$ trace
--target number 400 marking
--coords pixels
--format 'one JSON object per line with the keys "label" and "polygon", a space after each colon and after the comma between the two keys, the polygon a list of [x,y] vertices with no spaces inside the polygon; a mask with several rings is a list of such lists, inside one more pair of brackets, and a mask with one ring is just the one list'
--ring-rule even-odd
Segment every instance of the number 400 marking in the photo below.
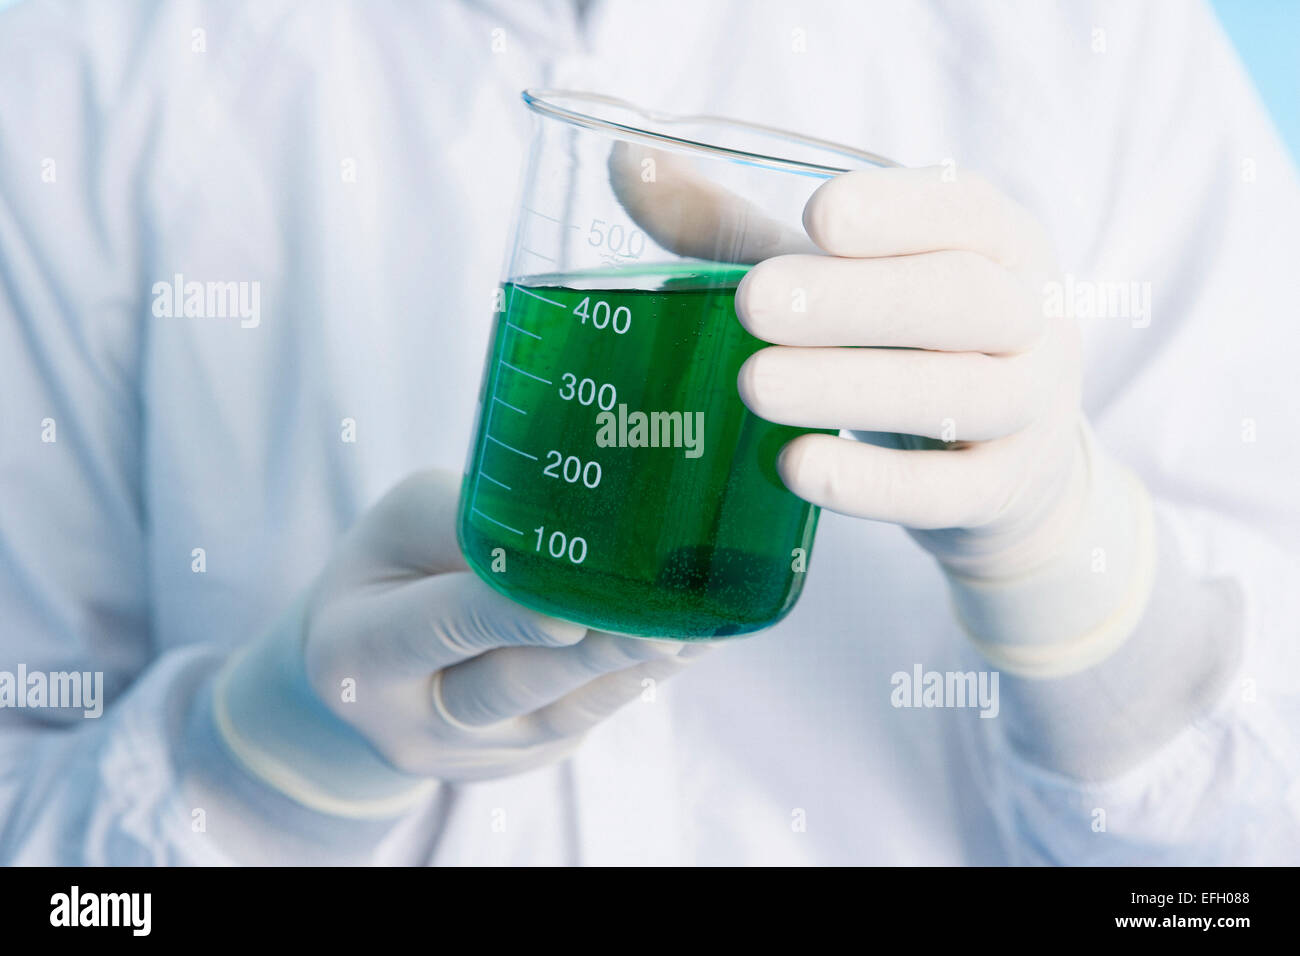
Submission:
{"label": "number 400 marking", "polygon": [[590,317],[592,326],[598,329],[612,328],[615,333],[621,335],[626,333],[630,328],[632,317],[630,308],[626,306],[611,307],[607,301],[598,299],[592,304],[591,296],[586,296],[573,310],[573,315],[580,317],[580,324],[585,325]]}

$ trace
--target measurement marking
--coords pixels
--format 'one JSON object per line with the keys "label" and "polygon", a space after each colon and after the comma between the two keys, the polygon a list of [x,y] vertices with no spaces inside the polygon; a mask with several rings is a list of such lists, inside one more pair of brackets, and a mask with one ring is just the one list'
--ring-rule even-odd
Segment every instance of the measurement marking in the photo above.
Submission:
{"label": "measurement marking", "polygon": [[508,327],[539,340],[543,339],[539,334],[523,328],[511,322],[507,321],[506,324]]}
{"label": "measurement marking", "polygon": [[512,490],[511,487],[485,473],[480,471],[480,476],[486,479],[508,491]]}
{"label": "measurement marking", "polygon": [[521,247],[523,252],[534,256],[548,262],[553,263],[557,261],[553,258],[542,254],[526,247]]}
{"label": "measurement marking", "polygon": [[561,308],[568,308],[563,304],[518,286],[512,286],[512,291],[516,290],[521,293],[540,300],[554,306]]}
{"label": "measurement marking", "polygon": [[506,407],[523,415],[527,415],[526,411],[511,404],[499,398],[494,396],[493,401],[503,405]]}
{"label": "measurement marking", "polygon": [[579,229],[580,227],[574,224],[566,224],[561,220],[552,216],[542,213],[529,207],[524,207],[526,211],[531,213],[539,217],[554,223],[565,226],[570,229]]}
{"label": "measurement marking", "polygon": [[523,532],[495,519],[476,508],[472,508],[473,512],[483,518],[505,529],[522,536]]}
{"label": "measurement marking", "polygon": [[500,360],[500,364],[515,371],[548,385],[554,384],[551,381],[515,366],[510,363]]}
{"label": "measurement marking", "polygon": [[[476,473],[471,498],[471,510],[476,512],[477,495],[481,478],[483,474],[483,459],[486,448],[485,444],[478,452]],[[487,417],[482,430],[485,435],[490,435],[492,421],[496,402],[489,402]],[[493,399],[499,387],[499,369],[501,361],[499,352],[492,375],[493,383]],[[506,314],[509,315],[513,305],[514,286],[512,284],[506,304]]]}
{"label": "measurement marking", "polygon": [[486,439],[493,442],[511,451],[535,461],[538,460],[537,457],[507,444],[494,437],[489,434]]}

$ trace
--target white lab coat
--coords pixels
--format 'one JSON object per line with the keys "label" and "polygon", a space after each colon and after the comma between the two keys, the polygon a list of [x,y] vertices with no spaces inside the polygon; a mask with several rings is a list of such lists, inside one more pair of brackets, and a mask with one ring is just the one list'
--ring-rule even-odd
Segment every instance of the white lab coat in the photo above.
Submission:
{"label": "white lab coat", "polygon": [[[110,702],[103,719],[12,709],[0,711],[0,861],[97,864],[250,862],[633,863],[1300,862],[1297,673],[1297,320],[1300,194],[1295,173],[1209,10],[1188,3],[784,3],[713,1],[591,4],[582,19],[568,3],[176,3],[21,3],[0,18],[0,670],[104,670]],[[396,822],[359,823],[315,814],[266,789],[232,764],[210,729],[205,696],[224,655],[263,630],[313,577],[341,532],[388,488],[414,469],[463,467],[529,120],[517,93],[530,84],[593,89],[664,109],[735,115],[858,145],[911,165],[947,162],[981,171],[1049,225],[1066,270],[1078,277],[1152,283],[1151,326],[1116,319],[1087,322],[1087,410],[1105,444],[1148,482],[1175,555],[1197,586],[1223,595],[1205,621],[1225,641],[1244,635],[1244,661],[1198,720],[1117,778],[1086,783],[1040,768],[1006,744],[1006,728],[969,710],[892,707],[893,673],[977,667],[948,611],[942,574],[899,528],[824,514],[807,585],[797,610],[770,632],[728,645],[593,732],[573,760],[508,780],[440,788],[428,805]],[[260,322],[153,316],[151,287],[174,277],[260,281]],[[1161,606],[1144,628],[1177,636],[1191,610]],[[356,442],[341,441],[344,418],[355,421]]]}

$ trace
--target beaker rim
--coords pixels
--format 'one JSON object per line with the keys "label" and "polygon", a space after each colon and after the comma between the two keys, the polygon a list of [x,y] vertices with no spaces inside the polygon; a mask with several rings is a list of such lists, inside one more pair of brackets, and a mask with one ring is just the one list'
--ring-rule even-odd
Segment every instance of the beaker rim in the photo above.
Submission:
{"label": "beaker rim", "polygon": [[629,124],[561,105],[560,100],[571,100],[590,105],[628,111],[652,123],[712,124],[796,143],[877,166],[894,167],[901,165],[880,155],[835,142],[767,125],[727,117],[700,114],[680,115],[647,109],[617,97],[584,91],[527,88],[520,93],[523,100],[532,111],[587,129],[607,132],[623,138],[654,144],[660,144],[723,157],[769,168],[825,176],[839,175],[852,170],[853,166],[834,166],[719,145]]}

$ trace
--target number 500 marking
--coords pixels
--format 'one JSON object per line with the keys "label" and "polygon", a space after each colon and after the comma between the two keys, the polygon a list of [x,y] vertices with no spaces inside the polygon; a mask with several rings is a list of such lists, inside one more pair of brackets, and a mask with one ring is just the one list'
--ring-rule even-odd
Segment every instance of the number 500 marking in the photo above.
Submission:
{"label": "number 500 marking", "polygon": [[[560,531],[553,531],[546,541],[546,549],[550,556],[557,559],[567,557],[571,563],[580,564],[584,561],[587,554],[587,544],[584,538],[576,536],[570,538]],[[544,525],[535,529],[537,537],[536,551],[541,552],[545,535]]]}

